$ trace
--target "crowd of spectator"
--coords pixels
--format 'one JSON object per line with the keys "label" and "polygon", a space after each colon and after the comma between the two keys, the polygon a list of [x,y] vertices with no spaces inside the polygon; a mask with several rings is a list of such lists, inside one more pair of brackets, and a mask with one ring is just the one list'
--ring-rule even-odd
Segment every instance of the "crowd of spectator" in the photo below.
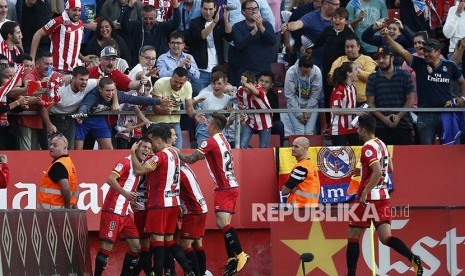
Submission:
{"label": "crowd of spectator", "polygon": [[[67,137],[70,149],[92,149],[97,141],[100,149],[129,148],[151,124],[172,123],[178,136],[177,147],[182,148],[183,131],[189,132],[193,143],[200,145],[208,136],[204,125],[209,116],[206,110],[227,110],[231,112],[224,133],[229,142],[248,149],[252,135],[257,134],[260,138],[259,147],[269,147],[271,134],[278,134],[282,146],[287,135],[325,135],[330,145],[360,145],[353,123],[360,111],[318,113],[307,110],[325,107],[350,109],[358,107],[403,108],[465,107],[465,81],[463,76],[465,61],[465,0],[454,1],[449,9],[432,9],[438,0],[420,8],[412,0],[296,0],[292,3],[273,0],[184,0],[155,1],[125,0],[16,0],[0,0],[0,77],[1,83],[0,150],[32,150],[49,148],[47,136],[58,132]],[[448,143],[456,141],[464,119],[457,112],[452,116],[420,110],[416,113],[385,111],[372,113],[377,119],[377,135],[389,145],[434,144],[437,137],[442,139],[447,128]],[[278,83],[272,71],[272,63],[286,63],[283,83]],[[236,123],[235,109],[259,109],[264,113],[244,113]],[[271,108],[305,109],[301,112],[271,113]],[[125,111],[118,115],[97,115],[102,111]],[[237,127],[241,127],[240,141],[235,141]],[[20,113],[26,111],[36,111],[35,115]],[[179,110],[185,110],[187,114],[178,115]]]}

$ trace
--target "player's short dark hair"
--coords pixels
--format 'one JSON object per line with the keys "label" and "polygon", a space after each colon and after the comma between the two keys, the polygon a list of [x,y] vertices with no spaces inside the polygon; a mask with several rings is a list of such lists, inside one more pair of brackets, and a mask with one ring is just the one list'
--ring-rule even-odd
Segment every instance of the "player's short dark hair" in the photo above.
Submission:
{"label": "player's short dark hair", "polygon": [[177,75],[177,76],[182,78],[183,77],[188,77],[188,73],[187,69],[186,69],[183,67],[176,67],[173,72],[172,76]]}
{"label": "player's short dark hair", "polygon": [[245,11],[247,4],[252,3],[256,3],[258,8],[259,8],[258,2],[254,0],[244,0],[246,1],[242,2],[241,7],[241,11]]}
{"label": "player's short dark hair", "polygon": [[360,128],[364,129],[368,132],[371,133],[375,133],[376,125],[376,119],[372,116],[368,114],[364,114],[359,117],[358,124]]}
{"label": "player's short dark hair", "polygon": [[314,63],[313,62],[312,56],[307,54],[303,54],[299,59],[298,63],[298,67],[303,68],[313,68]]}
{"label": "player's short dark hair", "polygon": [[98,85],[99,88],[102,89],[107,85],[115,84],[114,83],[114,82],[111,78],[107,77],[104,77],[100,79]]}
{"label": "player's short dark hair", "polygon": [[261,71],[258,75],[257,77],[258,79],[263,76],[268,77],[272,78],[271,79],[272,84],[274,84],[275,78],[274,74],[272,73],[274,72],[268,71]]}
{"label": "player's short dark hair", "polygon": [[204,4],[207,3],[213,3],[216,8],[216,1],[214,0],[201,0],[201,5],[199,6],[203,7]]}
{"label": "player's short dark hair", "polygon": [[78,75],[85,76],[89,75],[89,72],[85,66],[78,66],[74,68],[73,67],[72,76],[77,77]]}
{"label": "player's short dark hair", "polygon": [[171,140],[171,132],[170,128],[166,125],[165,125],[158,124],[154,126],[149,128],[147,132],[147,136],[150,135],[155,138],[160,138],[162,141],[167,142],[170,138]]}
{"label": "player's short dark hair", "polygon": [[26,60],[31,61],[32,63],[33,59],[30,55],[26,53],[23,53],[18,55],[14,58],[15,63],[17,63],[21,64]]}
{"label": "player's short dark hair", "polygon": [[217,71],[221,71],[225,74],[228,75],[228,70],[225,66],[221,65],[217,65],[212,68],[212,73],[213,73]]}
{"label": "player's short dark hair", "polygon": [[35,59],[36,62],[44,58],[48,58],[51,57],[53,58],[53,56],[51,52],[47,51],[40,51],[36,54]]}
{"label": "player's short dark hair", "polygon": [[221,79],[227,80],[227,75],[225,74],[221,71],[217,71],[211,74],[210,82],[213,83]]}
{"label": "player's short dark hair", "polygon": [[144,5],[141,10],[143,12],[152,12],[157,13],[157,12],[156,8],[152,5]]}
{"label": "player's short dark hair", "polygon": [[333,17],[337,15],[338,16],[346,19],[347,21],[349,18],[349,14],[348,10],[344,7],[339,7],[339,9],[338,7],[334,13]]}
{"label": "player's short dark hair", "polygon": [[249,71],[245,71],[240,75],[247,78],[247,82],[250,83],[256,84],[254,83],[256,83],[256,79],[255,74]]}
{"label": "player's short dark hair", "polygon": [[146,136],[144,136],[139,140],[142,142],[146,142],[151,144],[151,140]]}
{"label": "player's short dark hair", "polygon": [[357,45],[360,46],[360,42],[357,36],[353,35],[350,35],[346,37],[345,42],[350,41],[348,40],[352,41],[350,40],[355,40]]}
{"label": "player's short dark hair", "polygon": [[227,123],[227,120],[225,116],[217,112],[213,112],[211,115],[211,119],[217,129],[221,131],[224,129]]}
{"label": "player's short dark hair", "polygon": [[17,22],[13,21],[6,21],[2,26],[0,29],[0,33],[3,39],[3,40],[7,40],[9,34],[13,35],[16,27],[20,26]]}
{"label": "player's short dark hair", "polygon": [[169,41],[171,41],[173,39],[180,39],[184,42],[185,41],[185,37],[183,33],[181,32],[176,31],[169,34]]}
{"label": "player's short dark hair", "polygon": [[427,31],[420,31],[416,32],[413,36],[413,38],[417,37],[421,37],[425,40],[426,40],[430,37],[429,36]]}

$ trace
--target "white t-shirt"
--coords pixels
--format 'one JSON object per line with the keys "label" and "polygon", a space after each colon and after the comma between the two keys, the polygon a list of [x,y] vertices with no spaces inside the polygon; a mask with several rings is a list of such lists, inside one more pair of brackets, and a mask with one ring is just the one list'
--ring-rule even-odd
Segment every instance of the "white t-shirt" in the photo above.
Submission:
{"label": "white t-shirt", "polygon": [[83,99],[92,89],[96,87],[98,83],[98,79],[89,79],[86,88],[82,91],[75,93],[71,90],[71,85],[69,85],[62,87],[58,90],[58,94],[61,98],[61,101],[52,106],[49,111],[50,114],[66,114],[73,113],[77,111]]}

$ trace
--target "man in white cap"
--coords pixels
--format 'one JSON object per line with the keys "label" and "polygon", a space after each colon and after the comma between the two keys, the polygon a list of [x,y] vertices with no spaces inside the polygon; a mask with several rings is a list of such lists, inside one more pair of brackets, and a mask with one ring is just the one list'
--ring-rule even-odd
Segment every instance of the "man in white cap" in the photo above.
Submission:
{"label": "man in white cap", "polygon": [[61,16],[52,19],[44,26],[35,33],[32,40],[30,53],[33,58],[36,56],[38,46],[42,37],[45,36],[50,36],[51,40],[51,46],[50,50],[53,54],[53,65],[56,70],[62,73],[71,73],[72,69],[80,64],[79,59],[80,57],[84,62],[88,62],[96,56],[85,56],[80,55],[80,48],[83,37],[83,23],[80,19],[81,9],[81,4],[80,0],[68,0],[65,6],[65,10]]}

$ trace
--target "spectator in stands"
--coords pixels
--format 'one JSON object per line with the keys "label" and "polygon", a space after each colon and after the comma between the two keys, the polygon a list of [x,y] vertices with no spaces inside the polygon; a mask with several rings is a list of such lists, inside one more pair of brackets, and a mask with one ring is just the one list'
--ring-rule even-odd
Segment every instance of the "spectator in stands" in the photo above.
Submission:
{"label": "spectator in stands", "polygon": [[[266,96],[270,105],[271,109],[279,109],[279,100],[277,94],[273,91],[274,81],[274,74],[270,71],[261,71],[258,76],[258,82],[263,88],[266,92]],[[284,125],[280,118],[280,113],[272,113],[273,121],[271,130],[271,134],[278,134],[280,137],[280,145],[283,146],[285,138],[285,134]]]}
{"label": "spectator in stands", "polygon": [[176,148],[182,149],[182,136],[180,124],[181,115],[172,115],[171,112],[181,110],[182,103],[185,102],[185,109],[189,117],[196,120],[197,123],[205,123],[205,117],[201,114],[195,112],[192,97],[192,88],[190,83],[187,79],[188,73],[186,69],[178,66],[173,72],[171,77],[160,78],[154,85],[152,93],[155,99],[170,99],[174,105],[171,108],[159,106],[154,106],[153,109],[154,114],[148,117],[151,121],[157,124],[162,123],[166,123],[173,124],[178,138],[176,142]]}
{"label": "spectator in stands", "polygon": [[[5,154],[0,154],[0,189],[6,189],[9,183],[10,175],[9,168],[7,164],[7,155]],[[0,4],[1,6],[1,2]]]}
{"label": "spectator in stands", "polygon": [[449,48],[449,58],[456,48],[456,43],[464,37],[465,37],[465,0],[458,0],[456,4],[449,9],[445,24],[442,29],[443,33],[446,38],[450,39]]}
{"label": "spectator in stands", "polygon": [[180,67],[185,68],[188,72],[188,80],[191,81],[194,79],[197,80],[200,75],[195,59],[189,54],[183,52],[185,46],[185,42],[183,33],[179,32],[174,32],[169,35],[169,42],[168,42],[170,50],[167,52],[160,55],[158,59],[156,64],[159,71],[158,73],[159,77],[169,77],[172,75],[175,68]]}
{"label": "spectator in stands", "polygon": [[[50,1],[42,1],[32,0],[28,1],[24,0],[20,0],[18,3],[18,11],[20,7],[21,13],[20,18],[18,22],[22,26],[28,26],[22,30],[23,37],[22,41],[25,53],[31,53],[31,45],[33,37],[36,31],[40,29],[48,23],[53,14],[51,8]],[[50,51],[50,38],[47,36],[43,36],[38,44],[38,52],[45,51]]]}
{"label": "spectator in stands", "polygon": [[341,66],[343,62],[352,61],[357,65],[358,81],[354,84],[356,88],[357,94],[357,106],[361,106],[362,104],[366,102],[366,97],[365,93],[366,89],[366,83],[368,78],[370,74],[374,72],[377,65],[375,61],[369,56],[361,54],[361,47],[359,42],[356,37],[348,37],[345,42],[345,55],[340,57],[333,62],[332,66],[328,76],[328,80],[331,80],[332,75],[335,69]]}
{"label": "spectator in stands", "polygon": [[[85,62],[90,62],[94,56],[83,56],[80,54],[80,50],[83,34],[83,22],[79,19],[81,12],[81,4],[80,0],[71,0],[66,3],[65,9],[66,11],[61,16],[53,18],[44,26],[35,33],[31,43],[31,56],[36,58],[37,50],[42,37],[45,36],[50,36],[52,42],[50,52],[53,53],[53,65],[56,71],[64,73],[70,73],[74,67],[78,65],[79,61],[77,60],[80,58]],[[66,32],[67,35],[62,35],[62,32]]]}
{"label": "spectator in stands", "polygon": [[77,111],[78,116],[76,116],[77,121],[75,143],[75,149],[82,149],[85,138],[89,134],[96,138],[101,149],[113,149],[110,130],[104,116],[85,117],[85,114],[99,112],[107,110],[114,105],[118,106],[119,103],[129,103],[137,105],[145,105],[149,106],[160,105],[168,105],[170,100],[162,100],[128,95],[120,91],[117,91],[114,81],[108,77],[103,77],[99,82],[97,87],[91,90],[83,99]]}
{"label": "spectator in stands", "polygon": [[0,29],[1,36],[3,40],[0,44],[0,53],[7,57],[9,62],[14,62],[16,57],[23,53],[21,39],[22,39],[22,35],[21,31],[20,26],[17,22],[12,21],[8,21],[3,24]]}
{"label": "spectator in stands", "polygon": [[[112,22],[108,19],[103,18],[98,21],[97,25],[95,35],[90,39],[84,51],[84,55],[92,55],[99,56],[102,50],[105,46],[105,42],[109,40],[115,42],[118,47],[117,48],[119,51],[121,59],[122,58],[131,63],[131,57],[129,49],[126,43],[121,36],[118,35]],[[94,59],[89,66],[94,66],[98,64],[98,59]]]}
{"label": "spectator in stands", "polygon": [[177,30],[183,33],[184,33],[186,39],[189,43],[190,46],[190,38],[189,34],[190,22],[195,19],[201,16],[201,0],[184,0],[179,4],[179,8],[181,15],[181,21]]}
{"label": "spectator in stands", "polygon": [[80,18],[83,23],[85,29],[84,30],[84,36],[82,40],[82,42],[81,49],[85,49],[87,44],[92,36],[93,36],[95,31],[97,30],[97,26],[99,18],[97,18],[97,5],[96,0],[81,0],[82,7],[82,11],[80,17]]}
{"label": "spectator in stands", "polygon": [[[322,6],[323,0],[312,0],[304,2],[303,4],[296,6],[295,4],[292,10],[292,14],[288,22],[295,22],[308,13],[315,10],[319,10]],[[292,46],[290,45],[288,35],[289,37],[289,32],[284,32],[283,35],[284,40],[284,44],[286,48],[286,54],[293,53],[293,52],[297,54],[296,57],[300,57],[300,49],[302,45],[301,37],[304,33],[302,29],[298,29],[300,30],[291,31],[290,34],[294,40],[294,45]]]}
{"label": "spectator in stands", "polygon": [[115,68],[115,65],[118,54],[117,50],[115,48],[108,46],[103,49],[100,54],[100,63],[96,66],[88,68],[89,72],[89,77],[94,79],[98,79],[102,77],[110,77],[115,82],[116,88],[120,91],[128,91],[132,89],[137,90],[143,85],[142,83],[147,81],[147,76],[141,76],[139,80],[133,80],[129,79],[126,75],[119,70]]}
{"label": "spectator in stands", "polygon": [[265,70],[270,70],[271,63],[274,62],[273,57],[273,46],[276,41],[273,28],[270,22],[264,20],[259,13],[259,6],[255,0],[245,0],[241,6],[241,10],[246,20],[239,22],[233,26],[233,37],[234,47],[229,48],[228,60],[230,65],[229,74],[230,72],[230,82],[234,85],[238,85],[243,72],[249,71],[255,74]]}
{"label": "spectator in stands", "polygon": [[[254,73],[246,71],[241,75],[241,85],[238,89],[237,94],[237,100],[240,109],[253,110],[267,110],[271,109],[270,105],[266,96],[266,90],[257,83]],[[247,114],[241,128],[240,148],[248,148],[250,140],[254,133],[258,131],[259,139],[259,148],[267,148],[269,145],[271,134],[271,129],[273,120],[272,117],[272,113],[247,113]]]}
{"label": "spectator in stands", "polygon": [[425,31],[430,34],[433,33],[429,24],[429,20],[424,13],[418,14],[415,8],[412,0],[402,0],[404,1],[399,1],[400,19],[404,25],[409,27],[413,32]]}
{"label": "spectator in stands", "polygon": [[314,43],[312,48],[312,52],[321,47],[324,47],[322,70],[324,98],[324,107],[329,107],[332,87],[327,81],[327,77],[333,63],[336,59],[345,54],[345,40],[349,37],[354,37],[354,31],[345,23],[348,19],[348,14],[347,9],[343,7],[338,7],[334,13],[332,19],[332,26],[326,27]]}
{"label": "spectator in stands", "polygon": [[129,71],[129,65],[127,61],[119,56],[121,51],[120,50],[116,41],[114,40],[105,40],[103,46],[103,48],[108,47],[113,47],[116,51],[118,56],[116,59],[115,65],[114,68],[117,69],[125,74],[127,74]]}
{"label": "spectator in stands", "polygon": [[[199,110],[224,110],[229,104],[232,97],[226,93],[227,75],[221,71],[217,71],[212,73],[211,80],[211,85],[212,91],[207,91],[203,90],[200,94],[195,97],[193,102],[194,106],[198,106]],[[211,136],[206,132],[206,124],[197,124],[195,131],[195,136],[197,140],[197,145],[202,145],[203,141]],[[205,117],[208,122],[210,115],[206,113]]]}
{"label": "spectator in stands", "polygon": [[[19,115],[20,145],[20,150],[29,150],[48,149],[47,135],[43,125],[42,119],[40,115]],[[38,81],[47,85],[52,80],[62,78],[61,74],[53,70],[53,55],[49,52],[38,53],[40,54],[36,58],[35,68],[31,71],[25,73],[23,77],[24,87],[24,93],[30,82],[36,82]],[[34,106],[29,109],[35,111],[39,110],[39,106]],[[47,86],[40,89],[43,93],[48,92]],[[32,96],[35,91],[30,91],[25,95]]]}
{"label": "spectator in stands", "polygon": [[451,58],[452,62],[453,60],[458,66],[462,65],[461,66],[462,75],[465,75],[465,37],[463,38],[457,42],[456,50],[454,52]]}
{"label": "spectator in stands", "polygon": [[[7,18],[7,17],[9,9],[7,0],[0,0],[0,27],[2,27],[5,22],[12,21],[8,19]],[[2,41],[1,37],[0,39],[0,43]]]}
{"label": "spectator in stands", "polygon": [[[334,70],[333,80],[334,88],[331,95],[330,104],[330,108],[335,109],[351,109],[356,107],[356,89],[353,83],[357,81],[358,77],[357,76],[356,64],[350,61],[349,62],[345,62],[339,67]],[[357,131],[357,127],[351,124],[355,117],[362,114],[359,112],[351,112],[333,111],[331,113],[330,126],[328,134],[331,135],[332,145],[335,146],[360,145],[361,143],[358,137]]]}
{"label": "spectator in stands", "polygon": [[[356,34],[359,39],[361,39],[362,34],[367,28],[375,23],[380,20],[388,17],[388,13],[385,1],[381,0],[351,0],[347,5],[349,16],[350,23]],[[377,47],[366,43],[363,41],[361,41],[361,45],[363,50],[365,54],[370,56],[377,52]]]}
{"label": "spectator in stands", "polygon": [[[229,20],[232,28],[236,23],[243,21],[246,18],[241,8],[244,1],[238,0],[228,0],[227,3],[228,8],[230,11],[230,16]],[[274,30],[275,19],[272,11],[269,5],[266,0],[257,0],[256,2],[259,8],[258,13],[262,16],[263,20],[270,23]]]}
{"label": "spectator in stands", "polygon": [[215,0],[202,0],[201,16],[191,20],[189,29],[190,45],[189,50],[196,62],[200,72],[199,78],[191,80],[194,98],[203,88],[208,86],[210,82],[212,68],[217,65],[222,65],[225,63],[224,56],[224,46],[223,39],[230,42],[232,37],[231,33],[232,31],[229,21],[229,13],[228,9],[224,9],[223,16],[224,20],[220,19],[220,9],[216,7]]}
{"label": "spectator in stands", "polygon": [[[387,42],[379,35],[375,35],[375,33],[384,28],[388,28],[389,34],[392,38],[406,49],[412,48],[413,44],[413,39],[414,35],[412,31],[403,25],[400,19],[394,18],[394,22],[390,23],[388,18],[383,18],[367,28],[362,34],[362,39],[364,42],[378,47],[387,46]],[[400,57],[396,56],[394,60],[394,64],[396,67],[400,67],[404,60]]]}
{"label": "spectator in stands", "polygon": [[[379,67],[378,71],[370,75],[367,84],[366,94],[367,98],[367,102],[370,107],[385,108],[412,108],[414,101],[414,88],[411,76],[405,71],[394,67],[393,61],[394,59],[394,54],[388,45],[378,49],[378,59]],[[412,129],[412,120],[409,112],[394,112],[388,111],[378,112],[373,112],[374,117],[377,119],[376,128],[376,136],[388,145],[411,145],[413,142]]]}
{"label": "spectator in stands", "polygon": [[142,46],[151,45],[155,47],[157,53],[165,53],[169,50],[167,40],[169,34],[177,29],[179,25],[181,17],[178,6],[178,0],[172,0],[174,10],[172,19],[165,22],[156,22],[157,14],[155,7],[147,5],[142,8],[142,15],[141,20],[130,20],[129,16],[137,0],[130,0],[128,7],[124,12],[121,21],[122,30],[125,34],[130,35],[130,39],[128,46],[131,50],[131,55],[134,61],[130,62],[131,66],[136,64],[137,62],[138,53]]}
{"label": "spectator in stands", "polygon": [[[441,46],[440,42],[434,39],[428,39],[423,44],[423,48],[424,58],[418,57],[411,54],[395,41],[387,34],[387,30],[383,29],[381,33],[395,52],[401,56],[412,68],[416,72],[418,104],[419,107],[444,107],[454,99],[459,107],[465,106],[465,80],[455,63],[445,60],[440,59]],[[419,112],[417,120],[417,126],[420,142],[422,144],[434,144],[436,134],[441,135],[442,129],[441,113],[433,113]],[[450,91],[450,86],[451,80],[457,80],[460,87],[461,97],[457,97],[453,98]]]}
{"label": "spectator in stands", "polygon": [[[316,41],[325,28],[331,26],[331,20],[337,8],[339,8],[340,2],[339,0],[323,0],[323,5],[322,3],[321,9],[315,10],[305,15],[296,21],[283,24],[282,29],[284,31],[294,31],[298,30],[303,29],[303,34],[312,41]],[[314,51],[313,56],[314,60],[314,64],[321,68],[323,65],[323,61],[324,49],[320,47],[318,50]]]}
{"label": "spectator in stands", "polygon": [[142,13],[141,12],[143,5],[140,1],[120,0],[106,0],[103,5],[100,11],[100,18],[106,18],[114,24],[116,29],[121,29],[123,20],[122,18],[127,9],[129,11],[127,15],[129,21],[140,21],[142,17]]}
{"label": "spectator in stands", "polygon": [[[321,71],[319,67],[313,64],[312,56],[303,55],[296,64],[290,67],[286,73],[284,89],[287,101],[287,109],[312,109],[318,107],[318,101],[322,94],[323,85]],[[292,134],[315,134],[315,126],[318,115],[317,112],[307,112],[297,112],[289,113],[289,117],[292,129]]]}
{"label": "spectator in stands", "polygon": [[24,72],[30,71],[30,70],[34,69],[34,67],[33,58],[28,54],[27,54],[24,53],[17,56],[16,57],[14,62],[18,64],[22,64],[24,68]]}
{"label": "spectator in stands", "polygon": [[71,81],[68,85],[61,87],[58,91],[61,101],[53,104],[48,107],[42,106],[40,108],[40,113],[48,134],[60,133],[66,137],[68,141],[68,149],[74,149],[75,139],[75,120],[68,114],[74,114],[78,109],[84,97],[93,89],[97,86],[98,80],[96,79],[89,79],[89,71],[83,66],[78,66],[73,69]]}

